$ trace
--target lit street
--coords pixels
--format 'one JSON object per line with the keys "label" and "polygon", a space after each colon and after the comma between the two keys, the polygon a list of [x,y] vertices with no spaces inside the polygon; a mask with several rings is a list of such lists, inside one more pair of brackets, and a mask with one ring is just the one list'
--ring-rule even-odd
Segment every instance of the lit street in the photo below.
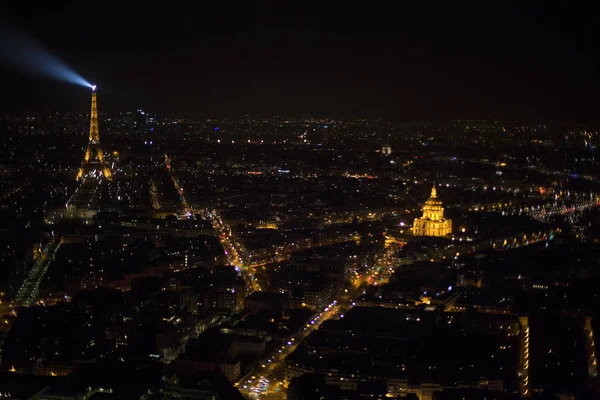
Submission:
{"label": "lit street", "polygon": [[37,302],[39,293],[40,285],[48,269],[62,242],[56,239],[53,239],[45,246],[37,261],[32,268],[28,277],[22,285],[13,301],[13,306],[19,308],[17,307],[29,306]]}
{"label": "lit street", "polygon": [[294,351],[302,342],[307,337],[314,331],[324,322],[332,318],[339,317],[339,314],[342,309],[340,303],[334,301],[331,305],[316,315],[305,325],[297,335],[289,337],[287,341],[278,349],[273,353],[262,358],[262,362],[255,370],[250,378],[243,379],[235,384],[239,390],[248,398],[256,398],[258,397],[270,399],[285,399],[286,387],[287,383],[283,379],[283,375],[281,370],[286,357]]}

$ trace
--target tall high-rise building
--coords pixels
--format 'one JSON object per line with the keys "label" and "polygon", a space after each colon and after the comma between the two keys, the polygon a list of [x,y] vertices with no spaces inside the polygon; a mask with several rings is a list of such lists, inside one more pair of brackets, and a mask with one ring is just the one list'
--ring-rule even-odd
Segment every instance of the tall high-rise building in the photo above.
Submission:
{"label": "tall high-rise building", "polygon": [[105,162],[103,152],[100,143],[98,123],[96,86],[93,86],[92,100],[91,104],[90,125],[89,140],[82,164],[76,177],[76,180],[80,180],[84,176],[103,177],[111,181],[112,177],[112,174]]}
{"label": "tall high-rise building", "polygon": [[432,188],[430,198],[425,203],[423,207],[423,217],[415,219],[412,230],[414,235],[419,236],[434,236],[439,237],[448,235],[452,233],[452,220],[444,218],[444,209],[441,202],[437,197],[437,191],[435,185]]}

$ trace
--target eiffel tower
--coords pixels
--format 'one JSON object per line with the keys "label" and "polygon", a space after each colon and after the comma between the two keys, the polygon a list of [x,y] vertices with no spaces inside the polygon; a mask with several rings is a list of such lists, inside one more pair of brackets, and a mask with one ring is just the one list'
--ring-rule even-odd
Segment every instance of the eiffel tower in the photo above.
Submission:
{"label": "eiffel tower", "polygon": [[112,174],[105,162],[103,152],[100,143],[98,123],[97,112],[97,104],[96,87],[95,85],[91,87],[93,91],[92,96],[90,122],[89,142],[80,168],[76,177],[77,182],[84,176],[92,176],[98,178],[103,177],[109,180],[112,180]]}

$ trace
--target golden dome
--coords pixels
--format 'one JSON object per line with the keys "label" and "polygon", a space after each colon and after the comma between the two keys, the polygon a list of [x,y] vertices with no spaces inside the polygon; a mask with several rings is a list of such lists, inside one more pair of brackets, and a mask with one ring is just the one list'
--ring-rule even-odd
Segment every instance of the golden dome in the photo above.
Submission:
{"label": "golden dome", "polygon": [[438,199],[437,198],[437,191],[434,183],[431,192],[431,194],[428,200],[427,200],[424,205],[424,209],[426,207],[430,208],[433,207],[440,207],[442,206],[442,202]]}
{"label": "golden dome", "polygon": [[452,233],[452,224],[451,220],[444,218],[444,209],[441,202],[437,197],[437,191],[434,183],[431,190],[431,194],[429,198],[423,206],[423,216],[420,218],[415,218],[412,230],[414,235],[419,236],[445,236]]}

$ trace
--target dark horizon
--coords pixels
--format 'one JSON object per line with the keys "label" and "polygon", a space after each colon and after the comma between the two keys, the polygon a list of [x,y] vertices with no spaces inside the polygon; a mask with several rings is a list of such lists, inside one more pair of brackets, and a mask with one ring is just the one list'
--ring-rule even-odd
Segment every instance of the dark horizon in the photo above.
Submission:
{"label": "dark horizon", "polygon": [[[599,49],[593,34],[593,22],[599,14],[596,6],[569,8],[510,4],[499,7],[458,5],[429,7],[419,6],[386,9],[375,4],[362,4],[363,8],[352,8],[346,3],[322,5],[309,2],[298,6],[267,1],[244,4],[228,2],[189,8],[148,9],[141,5],[95,7],[79,3],[63,8],[44,3],[31,12],[31,5],[8,4],[4,18],[40,41],[82,76],[99,84],[99,112],[113,112],[142,108],[164,115],[187,113],[211,116],[261,115],[378,116],[402,120],[502,119],[530,121],[534,123],[600,123],[597,112],[600,102],[594,95],[600,85],[593,56]],[[3,69],[0,79],[3,90],[0,112],[88,112],[90,89]]]}

